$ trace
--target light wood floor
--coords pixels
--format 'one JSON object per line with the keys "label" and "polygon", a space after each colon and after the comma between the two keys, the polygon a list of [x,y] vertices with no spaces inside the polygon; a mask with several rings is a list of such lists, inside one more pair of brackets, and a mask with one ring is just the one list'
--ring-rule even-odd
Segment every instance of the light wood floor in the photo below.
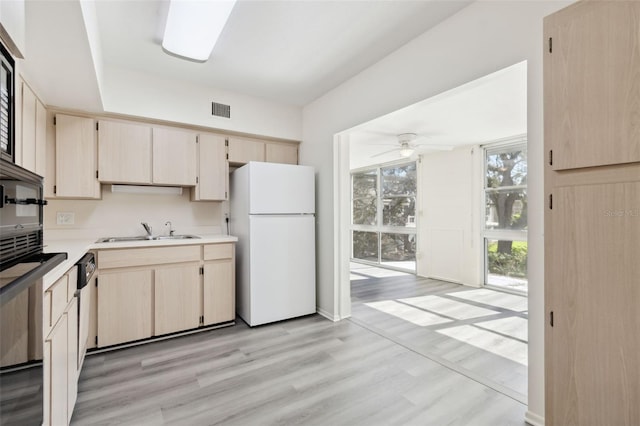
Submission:
{"label": "light wood floor", "polygon": [[487,289],[477,289],[441,281],[353,264],[351,277],[352,315],[353,321],[399,344],[509,396],[523,403],[527,402],[527,337],[528,305],[526,297]]}
{"label": "light wood floor", "polygon": [[383,336],[349,320],[334,323],[316,315],[250,329],[242,322],[232,327],[87,357],[80,379],[78,399],[71,424],[77,425],[116,424],[144,425],[375,425],[524,425],[525,405]]}

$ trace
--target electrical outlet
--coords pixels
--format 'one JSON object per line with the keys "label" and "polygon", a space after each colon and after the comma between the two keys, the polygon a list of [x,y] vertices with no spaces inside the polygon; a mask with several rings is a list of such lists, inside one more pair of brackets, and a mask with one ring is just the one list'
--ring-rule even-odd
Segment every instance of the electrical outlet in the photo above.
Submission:
{"label": "electrical outlet", "polygon": [[73,212],[57,212],[56,217],[56,221],[57,225],[73,225],[75,222],[75,213]]}

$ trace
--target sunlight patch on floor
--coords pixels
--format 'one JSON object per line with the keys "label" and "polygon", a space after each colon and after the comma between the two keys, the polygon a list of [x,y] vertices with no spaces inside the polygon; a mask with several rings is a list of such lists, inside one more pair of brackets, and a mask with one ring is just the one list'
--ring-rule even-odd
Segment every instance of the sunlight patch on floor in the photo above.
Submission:
{"label": "sunlight patch on floor", "polygon": [[448,293],[448,295],[458,298],[473,301],[519,312],[524,312],[528,310],[528,301],[527,297],[485,289],[478,289],[474,290],[454,292]]}
{"label": "sunlight patch on floor", "polygon": [[483,330],[470,325],[459,326],[437,330],[437,332],[457,340],[519,363],[523,365],[528,365],[527,347],[526,343],[496,334],[490,331]]}
{"label": "sunlight patch on floor", "polygon": [[350,263],[350,273],[351,280],[359,280],[373,278],[400,277],[401,276],[413,275],[408,273],[399,271],[361,264],[355,263]]}
{"label": "sunlight patch on floor", "polygon": [[399,301],[446,316],[461,320],[497,314],[498,311],[482,308],[469,304],[448,299],[433,295],[424,296],[402,299],[398,299]]}
{"label": "sunlight patch on floor", "polygon": [[527,319],[519,317],[508,317],[510,318],[505,318],[475,323],[477,326],[525,341],[528,341],[528,336]]}
{"label": "sunlight patch on floor", "polygon": [[391,300],[385,300],[383,301],[365,303],[364,305],[409,322],[419,326],[429,326],[451,322],[451,320],[438,315],[434,314]]}

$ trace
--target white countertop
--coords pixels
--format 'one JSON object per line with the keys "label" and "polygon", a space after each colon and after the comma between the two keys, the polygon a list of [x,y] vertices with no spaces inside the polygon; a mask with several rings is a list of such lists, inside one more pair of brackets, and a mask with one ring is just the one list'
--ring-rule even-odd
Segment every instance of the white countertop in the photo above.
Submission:
{"label": "white countertop", "polygon": [[234,236],[216,234],[218,235],[197,235],[201,238],[188,239],[166,240],[149,240],[97,243],[95,238],[58,239],[44,240],[44,253],[54,253],[63,252],[67,253],[67,259],[43,277],[43,290],[47,289],[69,270],[86,253],[91,250],[100,250],[122,248],[153,247],[156,246],[171,246],[194,245],[236,242],[239,240]]}

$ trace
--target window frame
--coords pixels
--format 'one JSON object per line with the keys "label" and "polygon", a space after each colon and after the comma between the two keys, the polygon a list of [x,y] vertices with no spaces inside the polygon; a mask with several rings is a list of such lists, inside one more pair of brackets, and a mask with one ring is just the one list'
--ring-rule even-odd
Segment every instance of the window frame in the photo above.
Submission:
{"label": "window frame", "polygon": [[[505,287],[488,283],[489,270],[488,255],[488,241],[492,240],[501,241],[510,241],[514,242],[523,241],[528,243],[528,225],[522,229],[487,229],[486,211],[488,194],[493,190],[487,185],[488,157],[491,153],[495,153],[513,151],[521,148],[526,152],[527,160],[527,176],[528,174],[528,140],[526,135],[524,135],[493,143],[482,145],[482,182],[481,189],[482,193],[481,214],[481,236],[480,240],[481,254],[483,260],[482,275],[482,286],[523,295],[528,293],[511,289]],[[524,185],[512,185],[503,187],[499,187],[501,191],[518,190],[524,190],[528,199],[528,178]],[[496,192],[497,188],[492,189]]]}

